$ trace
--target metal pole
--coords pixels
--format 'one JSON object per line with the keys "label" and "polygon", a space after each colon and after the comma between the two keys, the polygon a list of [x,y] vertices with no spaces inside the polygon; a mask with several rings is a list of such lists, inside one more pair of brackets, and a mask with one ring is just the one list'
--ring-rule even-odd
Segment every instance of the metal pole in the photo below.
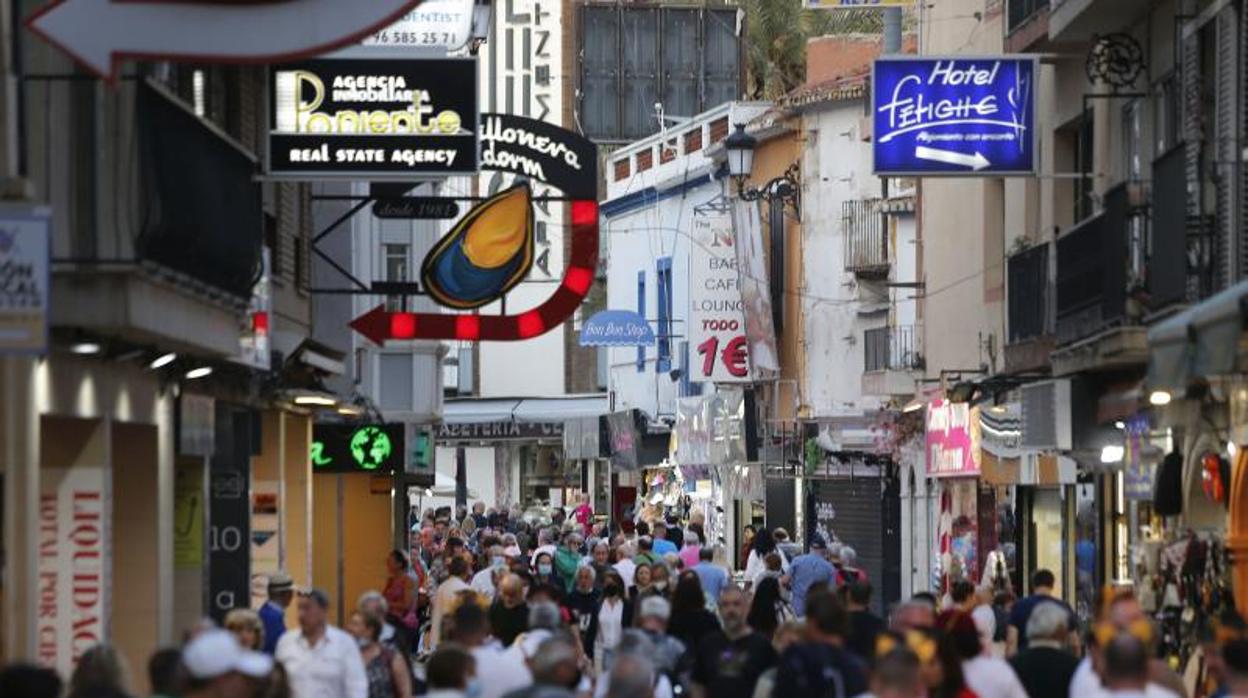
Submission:
{"label": "metal pole", "polygon": [[466,507],[468,497],[467,493],[466,472],[466,450],[461,446],[456,449],[456,478],[455,495],[457,508],[461,506]]}
{"label": "metal pole", "polygon": [[902,9],[898,7],[886,7],[882,9],[883,31],[883,54],[889,54],[900,53],[902,46]]}

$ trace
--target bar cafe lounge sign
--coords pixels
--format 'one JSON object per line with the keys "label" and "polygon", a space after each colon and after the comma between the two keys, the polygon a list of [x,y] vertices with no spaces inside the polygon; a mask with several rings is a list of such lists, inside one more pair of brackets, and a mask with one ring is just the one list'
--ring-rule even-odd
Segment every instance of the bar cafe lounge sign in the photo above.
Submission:
{"label": "bar cafe lounge sign", "polygon": [[268,164],[271,175],[296,177],[405,178],[416,175],[475,173],[478,168],[478,107],[476,91],[476,60],[467,58],[413,60],[323,59],[281,66],[272,70]]}

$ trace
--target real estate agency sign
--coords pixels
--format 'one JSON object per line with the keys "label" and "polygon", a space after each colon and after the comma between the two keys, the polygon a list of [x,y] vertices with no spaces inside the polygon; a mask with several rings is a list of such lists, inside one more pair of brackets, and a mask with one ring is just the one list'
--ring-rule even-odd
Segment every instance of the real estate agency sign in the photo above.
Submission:
{"label": "real estate agency sign", "polygon": [[279,66],[272,71],[267,164],[270,175],[299,178],[404,179],[419,175],[471,174],[478,171],[478,141],[477,62],[470,58],[428,59],[323,59]]}
{"label": "real estate agency sign", "polygon": [[745,317],[731,217],[725,214],[692,217],[692,250],[690,256],[690,302],[689,333],[691,349],[697,352],[690,365],[691,381],[728,382],[748,382],[750,378],[748,344],[745,334]]}

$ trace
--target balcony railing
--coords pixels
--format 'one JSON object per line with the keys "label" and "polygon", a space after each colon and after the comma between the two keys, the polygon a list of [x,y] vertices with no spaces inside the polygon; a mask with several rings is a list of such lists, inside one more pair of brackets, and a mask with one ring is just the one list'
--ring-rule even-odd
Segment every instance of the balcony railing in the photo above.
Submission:
{"label": "balcony railing", "polygon": [[1086,219],[1057,240],[1056,331],[1058,344],[1064,344],[1087,337],[1124,321],[1126,313],[1128,251],[1127,238],[1127,222],[1130,213],[1126,185],[1119,185],[1108,191],[1104,199],[1104,210]]}
{"label": "balcony railing", "polygon": [[1051,0],[1008,0],[1008,24],[1007,31],[1011,32],[1018,28],[1043,9],[1048,9]]}
{"label": "balcony railing", "polygon": [[921,333],[917,326],[907,325],[905,326],[889,326],[864,330],[865,372],[872,372],[892,370],[906,371],[924,368],[921,347]]}
{"label": "balcony railing", "polygon": [[1052,289],[1049,278],[1050,250],[1048,242],[1030,248],[1009,257],[1007,265],[1008,285],[1008,342],[1012,344],[1049,335],[1052,329],[1049,318]]}
{"label": "balcony railing", "polygon": [[887,275],[889,267],[888,237],[878,199],[845,200],[842,205],[842,228],[845,239],[845,270],[863,276]]}

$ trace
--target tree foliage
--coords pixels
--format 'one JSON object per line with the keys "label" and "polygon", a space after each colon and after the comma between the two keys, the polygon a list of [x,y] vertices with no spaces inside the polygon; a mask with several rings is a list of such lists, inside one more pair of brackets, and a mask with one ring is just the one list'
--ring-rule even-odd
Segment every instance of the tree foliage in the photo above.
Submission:
{"label": "tree foliage", "polygon": [[806,43],[809,38],[828,35],[847,34],[880,34],[882,30],[882,14],[876,9],[811,10],[803,8],[803,0],[744,0],[743,5],[747,15],[747,62],[749,73],[747,92],[750,98],[774,100],[803,83],[805,76]]}

